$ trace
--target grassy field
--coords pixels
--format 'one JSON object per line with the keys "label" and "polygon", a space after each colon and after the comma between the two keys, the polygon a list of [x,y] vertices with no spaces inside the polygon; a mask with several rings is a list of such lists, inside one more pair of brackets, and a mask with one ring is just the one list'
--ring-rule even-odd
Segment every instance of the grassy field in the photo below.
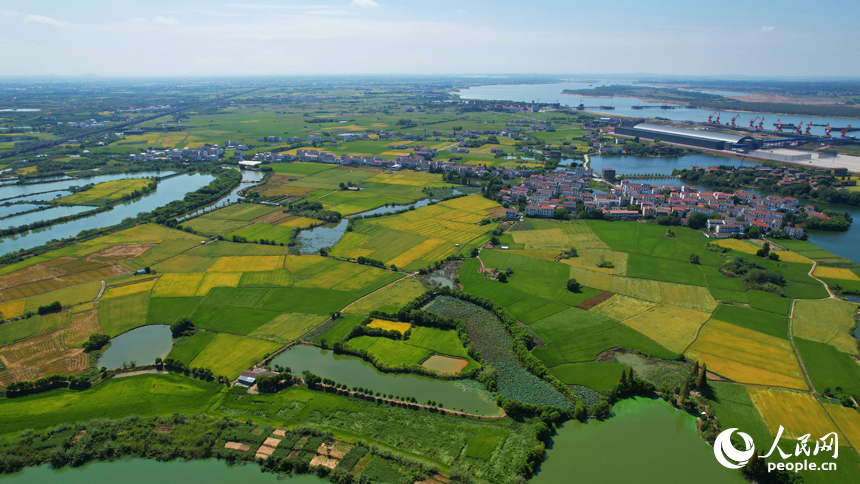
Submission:
{"label": "grassy field", "polygon": [[714,319],[766,334],[772,336],[784,339],[788,338],[787,318],[783,316],[740,306],[733,306],[720,304],[712,315]]}
{"label": "grassy field", "polygon": [[204,347],[189,365],[193,367],[200,367],[212,370],[214,374],[227,376],[232,379],[262,360],[265,356],[280,348],[280,344],[266,341],[227,334],[217,334],[215,338]]}
{"label": "grassy field", "polygon": [[364,318],[360,316],[350,314],[346,314],[337,324],[322,335],[319,339],[324,340],[329,343],[345,340],[348,336],[353,327],[361,323]]}
{"label": "grassy field", "polygon": [[772,442],[774,438],[762,420],[751,399],[746,387],[742,385],[723,382],[711,381],[709,385],[713,391],[713,396],[709,403],[714,414],[724,428],[738,428],[752,437],[755,442]]}
{"label": "grassy field", "polygon": [[99,301],[98,313],[99,317],[99,322],[105,333],[113,337],[147,323],[147,311],[150,299],[150,295],[144,292],[107,299]]}
{"label": "grassy field", "polygon": [[414,277],[406,277],[363,298],[354,302],[345,308],[344,311],[350,313],[364,315],[368,314],[370,311],[377,310],[389,313],[393,313],[409,302],[422,294],[425,290],[424,286]]}
{"label": "grassy field", "polygon": [[623,321],[655,308],[658,304],[621,295],[615,294],[610,298],[589,310],[595,313],[604,315],[617,321]]}
{"label": "grassy field", "polygon": [[235,288],[240,285],[240,281],[245,275],[241,273],[229,272],[223,273],[207,273],[197,290],[196,296],[205,296],[214,288]]}
{"label": "grassy field", "polygon": [[321,289],[291,287],[293,288],[277,288],[273,289],[267,300],[263,304],[262,309],[271,311],[326,315],[341,310],[358,297],[353,293],[349,292]]}
{"label": "grassy field", "polygon": [[209,344],[215,339],[216,333],[204,331],[195,331],[193,335],[189,337],[180,343],[175,343],[168,356],[169,357],[182,362],[187,365]]}
{"label": "grassy field", "polygon": [[434,353],[431,350],[408,344],[383,337],[359,336],[348,341],[347,346],[356,349],[363,349],[372,354],[381,362],[387,365],[397,367],[402,366],[417,365]]}
{"label": "grassy field", "polygon": [[705,324],[696,340],[685,353],[686,358],[707,364],[708,370],[738,382],[762,385],[769,385],[807,390],[807,386],[805,382],[795,355],[789,342],[782,338],[771,336],[739,326],[711,319]]}
{"label": "grassy field", "polygon": [[321,315],[311,314],[284,313],[277,316],[273,319],[251,331],[248,335],[253,337],[286,344],[297,339],[324,321],[326,317]]}
{"label": "grassy field", "polygon": [[604,316],[575,308],[571,308],[530,324],[531,328],[548,344],[535,347],[533,354],[540,359],[550,368],[565,363],[593,360],[600,352],[616,347],[622,347],[661,357],[674,357],[673,353],[641,334]]}
{"label": "grassy field", "polygon": [[148,311],[146,315],[147,324],[170,324],[181,318],[190,316],[198,304],[201,298],[195,297],[173,298],[175,297],[161,298],[154,297],[150,299]]}
{"label": "grassy field", "polygon": [[424,327],[414,327],[409,337],[405,342],[410,345],[429,350],[436,353],[465,359],[469,363],[460,371],[468,371],[479,366],[477,362],[468,355],[459,338],[456,331]]}
{"label": "grassy field", "polygon": [[279,313],[257,309],[206,304],[200,303],[190,317],[195,326],[205,329],[222,332],[243,335],[247,335],[279,316]]}
{"label": "grassy field", "polygon": [[582,385],[593,389],[597,391],[611,389],[617,384],[621,376],[622,372],[627,370],[627,366],[616,362],[587,362],[571,364],[565,364],[553,368],[549,371],[567,385]]}
{"label": "grassy field", "polygon": [[27,298],[24,309],[27,311],[37,312],[39,306],[43,306],[58,301],[64,306],[73,306],[85,302],[93,301],[96,297],[101,289],[101,283],[97,281],[93,281],[83,284],[81,284]]}
{"label": "grassy field", "polygon": [[[240,287],[290,287],[293,283],[293,278],[291,273],[286,269],[279,269],[279,270],[256,272],[246,272],[241,274],[237,285]],[[223,273],[226,274],[239,274],[237,273]]]}
{"label": "grassy field", "polygon": [[794,340],[812,384],[817,392],[823,392],[828,388],[832,390],[838,386],[848,393],[855,395],[860,395],[860,368],[850,356],[839,351],[831,345],[810,341],[796,337]]}
{"label": "grassy field", "polygon": [[790,308],[790,300],[769,292],[751,290],[747,292],[749,299],[749,303],[752,308],[787,316]]}
{"label": "grassy field", "polygon": [[854,314],[858,307],[856,303],[834,299],[826,299],[822,300],[796,300],[793,317],[792,330],[794,336],[813,341],[830,344],[840,351],[856,355],[858,354],[858,343],[851,333],[856,324]]}
{"label": "grassy field", "polygon": [[144,178],[132,178],[134,179],[116,180],[97,184],[90,189],[62,197],[53,201],[56,203],[74,205],[100,205],[106,202],[117,200],[136,191],[140,191],[151,183],[151,180]]}

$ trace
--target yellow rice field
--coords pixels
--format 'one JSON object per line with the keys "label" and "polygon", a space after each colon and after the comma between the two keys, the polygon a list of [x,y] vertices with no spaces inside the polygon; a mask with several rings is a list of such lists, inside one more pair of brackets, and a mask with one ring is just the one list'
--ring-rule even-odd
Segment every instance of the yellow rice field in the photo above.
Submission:
{"label": "yellow rice field", "polygon": [[155,278],[142,282],[115,287],[106,290],[102,296],[103,299],[105,299],[143,292],[147,292],[151,291],[156,282]]}
{"label": "yellow rice field", "polygon": [[117,180],[101,183],[96,185],[91,189],[65,196],[55,200],[57,203],[83,205],[98,201],[116,200],[131,193],[136,190],[140,190],[147,186],[151,181],[144,178],[136,178],[134,179]]}
{"label": "yellow rice field", "polygon": [[609,317],[618,321],[623,321],[650,310],[658,305],[655,303],[618,294],[615,295],[590,309],[590,311]]}
{"label": "yellow rice field", "polygon": [[651,310],[622,321],[625,325],[642,333],[673,352],[682,353],[696,337],[700,327],[710,317],[710,313],[664,304]]}
{"label": "yellow rice field", "polygon": [[397,331],[402,334],[406,332],[411,326],[411,324],[402,322],[397,322],[379,319],[373,319],[368,325],[368,327],[382,329],[388,331]]}
{"label": "yellow rice field", "polygon": [[328,259],[317,255],[304,255],[300,256],[288,255],[284,257],[284,264],[283,266],[291,272],[295,272]]}
{"label": "yellow rice field", "polygon": [[26,301],[24,298],[16,300],[0,303],[0,319],[15,318],[23,315]]}
{"label": "yellow rice field", "polygon": [[276,317],[271,321],[261,326],[249,334],[250,336],[282,343],[288,343],[297,339],[328,318],[326,316],[290,313],[285,313]]}
{"label": "yellow rice field", "polygon": [[860,413],[857,409],[844,407],[840,405],[825,403],[823,405],[828,414],[833,418],[840,431],[840,435],[845,437],[850,444],[856,449],[860,449]]}
{"label": "yellow rice field", "polygon": [[284,261],[284,256],[229,256],[225,257],[219,257],[213,265],[207,269],[207,272],[251,272],[268,271],[283,267]]}
{"label": "yellow rice field", "polygon": [[152,297],[192,297],[196,295],[198,288],[202,282],[206,274],[202,273],[169,273],[161,276],[153,288],[152,293]]}
{"label": "yellow rice field", "polygon": [[279,224],[278,225],[282,227],[293,228],[306,228],[312,225],[322,223],[318,220],[304,217],[296,217]]}
{"label": "yellow rice field", "polygon": [[840,351],[852,354],[858,354],[856,342],[850,332],[854,325],[854,315],[858,305],[852,302],[835,299],[823,299],[819,300],[797,300],[795,304],[792,325],[792,332],[794,336],[822,343],[830,344]]}
{"label": "yellow rice field", "polygon": [[[816,399],[808,393],[771,388],[755,387],[746,387],[753,403],[772,435],[776,436],[780,425],[784,427],[782,439],[796,439],[806,434],[811,434],[810,440],[815,440],[837,430],[828,416]],[[847,441],[840,435],[839,442],[841,446],[847,445]]]}
{"label": "yellow rice field", "polygon": [[807,386],[792,348],[788,341],[717,320],[711,320],[702,328],[698,338],[685,353],[686,357],[706,364],[709,370],[738,382],[744,383],[785,387],[806,390]]}
{"label": "yellow rice field", "polygon": [[211,288],[218,287],[238,287],[242,274],[239,272],[225,272],[221,273],[211,272],[206,274],[196,293],[197,296],[205,296]]}
{"label": "yellow rice field", "polygon": [[813,261],[795,252],[789,251],[776,251],[777,255],[779,256],[781,261],[790,262],[794,262],[812,264]]}
{"label": "yellow rice field", "polygon": [[822,278],[829,278],[845,280],[851,280],[858,281],[860,278],[853,271],[843,268],[825,267],[818,264],[814,272],[814,276]]}
{"label": "yellow rice field", "polygon": [[452,253],[455,248],[451,242],[446,240],[435,238],[429,238],[396,257],[386,263],[395,265],[398,267],[404,267],[417,260],[420,259],[428,253],[436,250],[442,247],[450,247]]}
{"label": "yellow rice field", "polygon": [[724,247],[741,252],[749,254],[755,254],[760,248],[760,247],[745,241],[729,238],[727,239],[719,239],[713,242],[715,244],[719,246]]}
{"label": "yellow rice field", "polygon": [[425,172],[421,172],[409,170],[405,170],[392,173],[385,173],[372,176],[364,181],[398,185],[417,186],[451,186],[441,181],[441,176],[437,174],[432,174]]}

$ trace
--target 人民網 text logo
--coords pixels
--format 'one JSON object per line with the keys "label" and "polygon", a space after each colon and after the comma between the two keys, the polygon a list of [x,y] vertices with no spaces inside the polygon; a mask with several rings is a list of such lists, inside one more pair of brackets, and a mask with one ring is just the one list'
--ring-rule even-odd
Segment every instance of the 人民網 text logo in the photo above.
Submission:
{"label": "\u4eba\u6c11\u7db2 text logo", "polygon": [[[731,469],[740,469],[748,465],[753,458],[768,459],[776,450],[783,461],[803,456],[816,456],[821,452],[833,452],[833,459],[838,458],[838,436],[836,432],[832,432],[814,441],[814,449],[809,441],[811,434],[805,434],[798,438],[794,453],[786,452],[778,446],[784,432],[784,428],[780,426],[776,437],[768,453],[756,456],[755,445],[751,436],[734,428],[724,430],[717,437],[714,443],[714,453],[717,460],[722,466]],[[766,464],[768,473],[775,470],[781,471],[822,470],[836,470],[836,462],[826,462],[820,463],[807,461],[777,462],[772,460]],[[742,449],[737,449],[731,439],[733,434],[737,435],[742,442]]]}

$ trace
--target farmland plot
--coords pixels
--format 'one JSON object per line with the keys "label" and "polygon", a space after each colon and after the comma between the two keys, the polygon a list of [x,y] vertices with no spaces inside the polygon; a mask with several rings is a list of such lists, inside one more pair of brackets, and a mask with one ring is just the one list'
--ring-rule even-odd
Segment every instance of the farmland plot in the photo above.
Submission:
{"label": "farmland plot", "polygon": [[695,340],[701,326],[710,317],[710,313],[668,305],[661,305],[649,311],[622,321],[625,325],[642,333],[668,349],[677,353],[681,353]]}
{"label": "farmland plot", "polygon": [[[806,434],[819,437],[838,430],[816,399],[808,393],[770,388],[754,387],[747,387],[751,400],[773,436],[777,434],[780,425],[784,427],[783,439],[796,439]],[[847,446],[848,442],[844,435],[840,435],[839,442],[840,446]]]}
{"label": "farmland plot", "polygon": [[798,337],[813,341],[830,344],[840,351],[852,354],[858,354],[857,341],[850,332],[856,325],[854,316],[858,306],[854,303],[835,299],[826,299],[822,300],[796,300],[792,328],[793,334]]}

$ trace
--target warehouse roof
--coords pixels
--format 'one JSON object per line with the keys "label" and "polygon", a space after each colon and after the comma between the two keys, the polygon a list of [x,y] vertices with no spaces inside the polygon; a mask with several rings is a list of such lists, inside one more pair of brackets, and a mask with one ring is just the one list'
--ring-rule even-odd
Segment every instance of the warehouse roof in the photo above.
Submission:
{"label": "warehouse roof", "polygon": [[743,140],[748,139],[752,139],[752,137],[725,133],[712,132],[708,131],[683,128],[645,123],[641,123],[634,126],[635,129],[652,132],[656,134],[660,133],[667,134],[684,136],[692,138],[714,141],[721,141],[733,143],[739,143]]}

